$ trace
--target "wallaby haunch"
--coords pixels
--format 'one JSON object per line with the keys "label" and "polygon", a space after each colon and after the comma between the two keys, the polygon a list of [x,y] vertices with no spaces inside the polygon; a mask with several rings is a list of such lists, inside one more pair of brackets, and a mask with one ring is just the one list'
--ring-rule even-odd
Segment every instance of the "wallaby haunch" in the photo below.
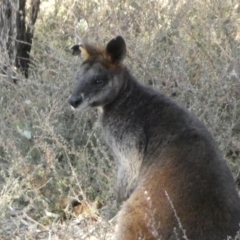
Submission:
{"label": "wallaby haunch", "polygon": [[68,101],[73,108],[85,109],[91,107],[101,107],[103,111],[102,116],[102,125],[106,140],[116,157],[118,169],[117,178],[118,199],[120,203],[124,201],[118,216],[118,225],[116,233],[116,240],[136,240],[140,239],[151,240],[156,239],[223,240],[229,236],[234,237],[239,229],[240,217],[240,201],[234,184],[234,180],[226,163],[221,156],[212,136],[201,122],[185,108],[180,105],[160,92],[139,83],[122,63],[126,53],[126,45],[123,37],[119,36],[110,41],[105,48],[101,49],[88,44],[76,45],[72,47],[74,55],[81,54],[84,60],[77,75],[78,83]]}

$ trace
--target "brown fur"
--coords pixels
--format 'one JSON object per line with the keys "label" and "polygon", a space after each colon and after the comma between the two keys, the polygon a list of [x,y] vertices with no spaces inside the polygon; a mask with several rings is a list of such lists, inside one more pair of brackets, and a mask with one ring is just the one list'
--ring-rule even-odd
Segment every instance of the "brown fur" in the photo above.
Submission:
{"label": "brown fur", "polygon": [[117,181],[118,199],[119,203],[124,202],[118,216],[118,225],[116,235],[116,240],[132,240],[143,239],[148,240],[161,239],[165,240],[184,239],[195,240],[222,240],[230,236],[234,237],[239,229],[240,217],[240,201],[234,185],[234,180],[225,162],[222,158],[211,135],[200,121],[186,109],[169,98],[162,93],[142,85],[132,76],[127,68],[122,63],[126,53],[126,46],[123,38],[119,36],[108,43],[104,51],[93,54],[88,51],[78,74],[78,84],[69,99],[69,103],[75,108],[102,107],[103,111],[102,120],[103,131],[107,142],[115,155],[118,167]]}

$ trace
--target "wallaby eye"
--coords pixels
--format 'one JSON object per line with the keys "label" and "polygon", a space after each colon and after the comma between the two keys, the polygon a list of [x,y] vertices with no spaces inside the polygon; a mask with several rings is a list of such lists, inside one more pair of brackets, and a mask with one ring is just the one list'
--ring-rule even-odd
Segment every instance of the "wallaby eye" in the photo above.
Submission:
{"label": "wallaby eye", "polygon": [[102,84],[104,81],[101,79],[96,79],[94,83],[98,84]]}
{"label": "wallaby eye", "polygon": [[99,76],[94,77],[94,79],[92,79],[92,84],[99,85],[101,85],[105,83],[106,82],[106,78],[107,77],[103,76],[97,75]]}

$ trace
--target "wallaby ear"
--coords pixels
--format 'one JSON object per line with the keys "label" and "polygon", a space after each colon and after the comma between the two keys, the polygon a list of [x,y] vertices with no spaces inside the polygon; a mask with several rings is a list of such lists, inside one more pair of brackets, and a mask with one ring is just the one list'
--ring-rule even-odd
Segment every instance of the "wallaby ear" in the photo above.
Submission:
{"label": "wallaby ear", "polygon": [[91,53],[88,48],[82,45],[80,45],[79,50],[80,48],[81,56],[84,61],[89,59],[91,55]]}
{"label": "wallaby ear", "polygon": [[127,50],[126,49],[126,44],[124,40],[121,36],[117,36],[117,37],[113,39],[107,44],[105,52],[106,54],[107,60],[114,64],[118,64],[123,61],[126,55]]}
{"label": "wallaby ear", "polygon": [[81,55],[81,57],[82,57],[84,61],[89,59],[91,57],[96,55],[97,54],[97,50],[92,46],[88,44],[82,44],[78,45],[74,45],[70,48],[72,51],[72,55]]}
{"label": "wallaby ear", "polygon": [[72,51],[72,55],[76,56],[81,54],[80,47],[81,46],[77,44],[70,47],[70,48]]}

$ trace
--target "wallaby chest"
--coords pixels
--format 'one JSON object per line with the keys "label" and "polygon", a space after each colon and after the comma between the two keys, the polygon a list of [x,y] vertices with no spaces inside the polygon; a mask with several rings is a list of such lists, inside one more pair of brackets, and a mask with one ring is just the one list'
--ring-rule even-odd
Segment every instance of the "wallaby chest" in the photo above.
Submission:
{"label": "wallaby chest", "polygon": [[131,114],[121,114],[114,111],[113,110],[113,114],[109,112],[106,112],[103,114],[102,123],[104,135],[107,143],[111,148],[115,156],[120,163],[125,163],[132,161],[132,162],[139,161],[143,158],[143,153],[142,149],[144,148],[144,136],[143,131],[139,123],[134,123],[134,119],[131,119]]}

